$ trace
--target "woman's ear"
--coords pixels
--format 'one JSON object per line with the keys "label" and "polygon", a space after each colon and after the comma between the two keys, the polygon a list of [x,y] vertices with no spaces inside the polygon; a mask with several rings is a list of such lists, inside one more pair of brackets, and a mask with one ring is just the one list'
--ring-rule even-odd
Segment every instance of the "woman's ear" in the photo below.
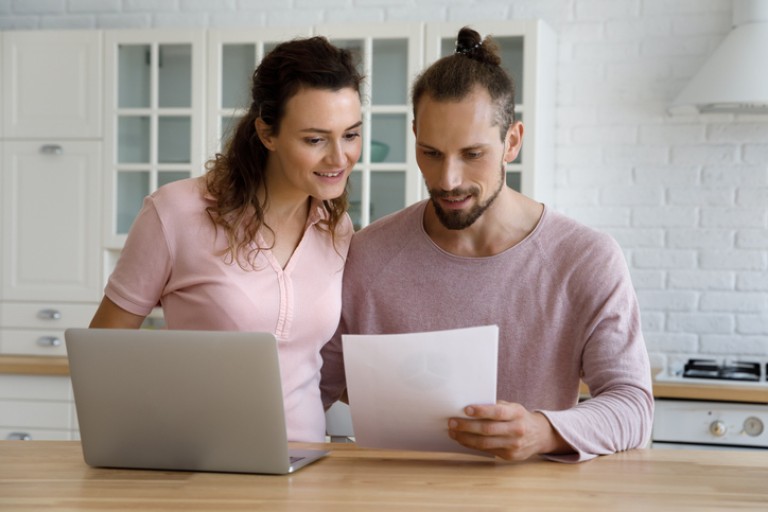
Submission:
{"label": "woman's ear", "polygon": [[264,146],[270,151],[274,151],[274,145],[272,137],[272,131],[271,126],[264,122],[259,116],[255,121],[255,128],[257,135]]}

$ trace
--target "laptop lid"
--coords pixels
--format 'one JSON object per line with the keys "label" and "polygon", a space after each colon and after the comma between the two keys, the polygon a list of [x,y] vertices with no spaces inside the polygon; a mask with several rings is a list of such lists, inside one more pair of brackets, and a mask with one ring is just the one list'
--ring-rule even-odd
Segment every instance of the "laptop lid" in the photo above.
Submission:
{"label": "laptop lid", "polygon": [[261,333],[160,330],[86,329],[66,329],[65,337],[84,459],[90,466],[174,470],[284,474],[289,473],[325,455],[324,451],[307,450],[289,454],[276,338],[270,333]]}

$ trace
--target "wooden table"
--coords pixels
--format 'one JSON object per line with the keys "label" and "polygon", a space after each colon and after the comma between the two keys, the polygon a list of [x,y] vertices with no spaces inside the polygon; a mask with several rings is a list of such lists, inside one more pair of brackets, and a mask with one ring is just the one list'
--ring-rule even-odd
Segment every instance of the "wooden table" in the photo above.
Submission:
{"label": "wooden table", "polygon": [[350,444],[318,445],[333,451],[329,456],[288,476],[277,476],[104,469],[89,468],[83,461],[78,441],[0,441],[0,510],[19,512],[35,510],[79,511],[107,510],[112,511],[385,511],[438,510],[459,511],[542,510],[593,511],[768,510],[768,451],[707,451],[637,450],[600,458],[582,464],[563,464],[536,459],[520,463],[481,460],[461,455],[360,449]]}

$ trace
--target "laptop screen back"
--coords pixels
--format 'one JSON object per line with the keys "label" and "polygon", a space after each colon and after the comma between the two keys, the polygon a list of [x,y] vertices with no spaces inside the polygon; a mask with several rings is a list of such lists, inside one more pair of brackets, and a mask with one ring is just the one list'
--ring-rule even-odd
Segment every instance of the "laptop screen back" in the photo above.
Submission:
{"label": "laptop screen back", "polygon": [[91,466],[177,470],[264,473],[288,473],[290,468],[276,339],[269,333],[210,332],[201,331],[90,329],[68,329],[65,335],[84,458]]}

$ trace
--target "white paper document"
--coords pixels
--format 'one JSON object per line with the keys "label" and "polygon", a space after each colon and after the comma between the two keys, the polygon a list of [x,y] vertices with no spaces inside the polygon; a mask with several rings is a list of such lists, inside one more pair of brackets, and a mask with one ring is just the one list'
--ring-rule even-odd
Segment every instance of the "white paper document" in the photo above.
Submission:
{"label": "white paper document", "polygon": [[452,417],[464,417],[463,409],[469,404],[490,404],[496,402],[498,343],[498,326],[492,325],[479,327],[418,333],[382,335],[342,335],[342,342],[353,429],[356,443],[363,447],[456,452],[488,456],[487,453],[465,448],[448,436],[448,420]]}

